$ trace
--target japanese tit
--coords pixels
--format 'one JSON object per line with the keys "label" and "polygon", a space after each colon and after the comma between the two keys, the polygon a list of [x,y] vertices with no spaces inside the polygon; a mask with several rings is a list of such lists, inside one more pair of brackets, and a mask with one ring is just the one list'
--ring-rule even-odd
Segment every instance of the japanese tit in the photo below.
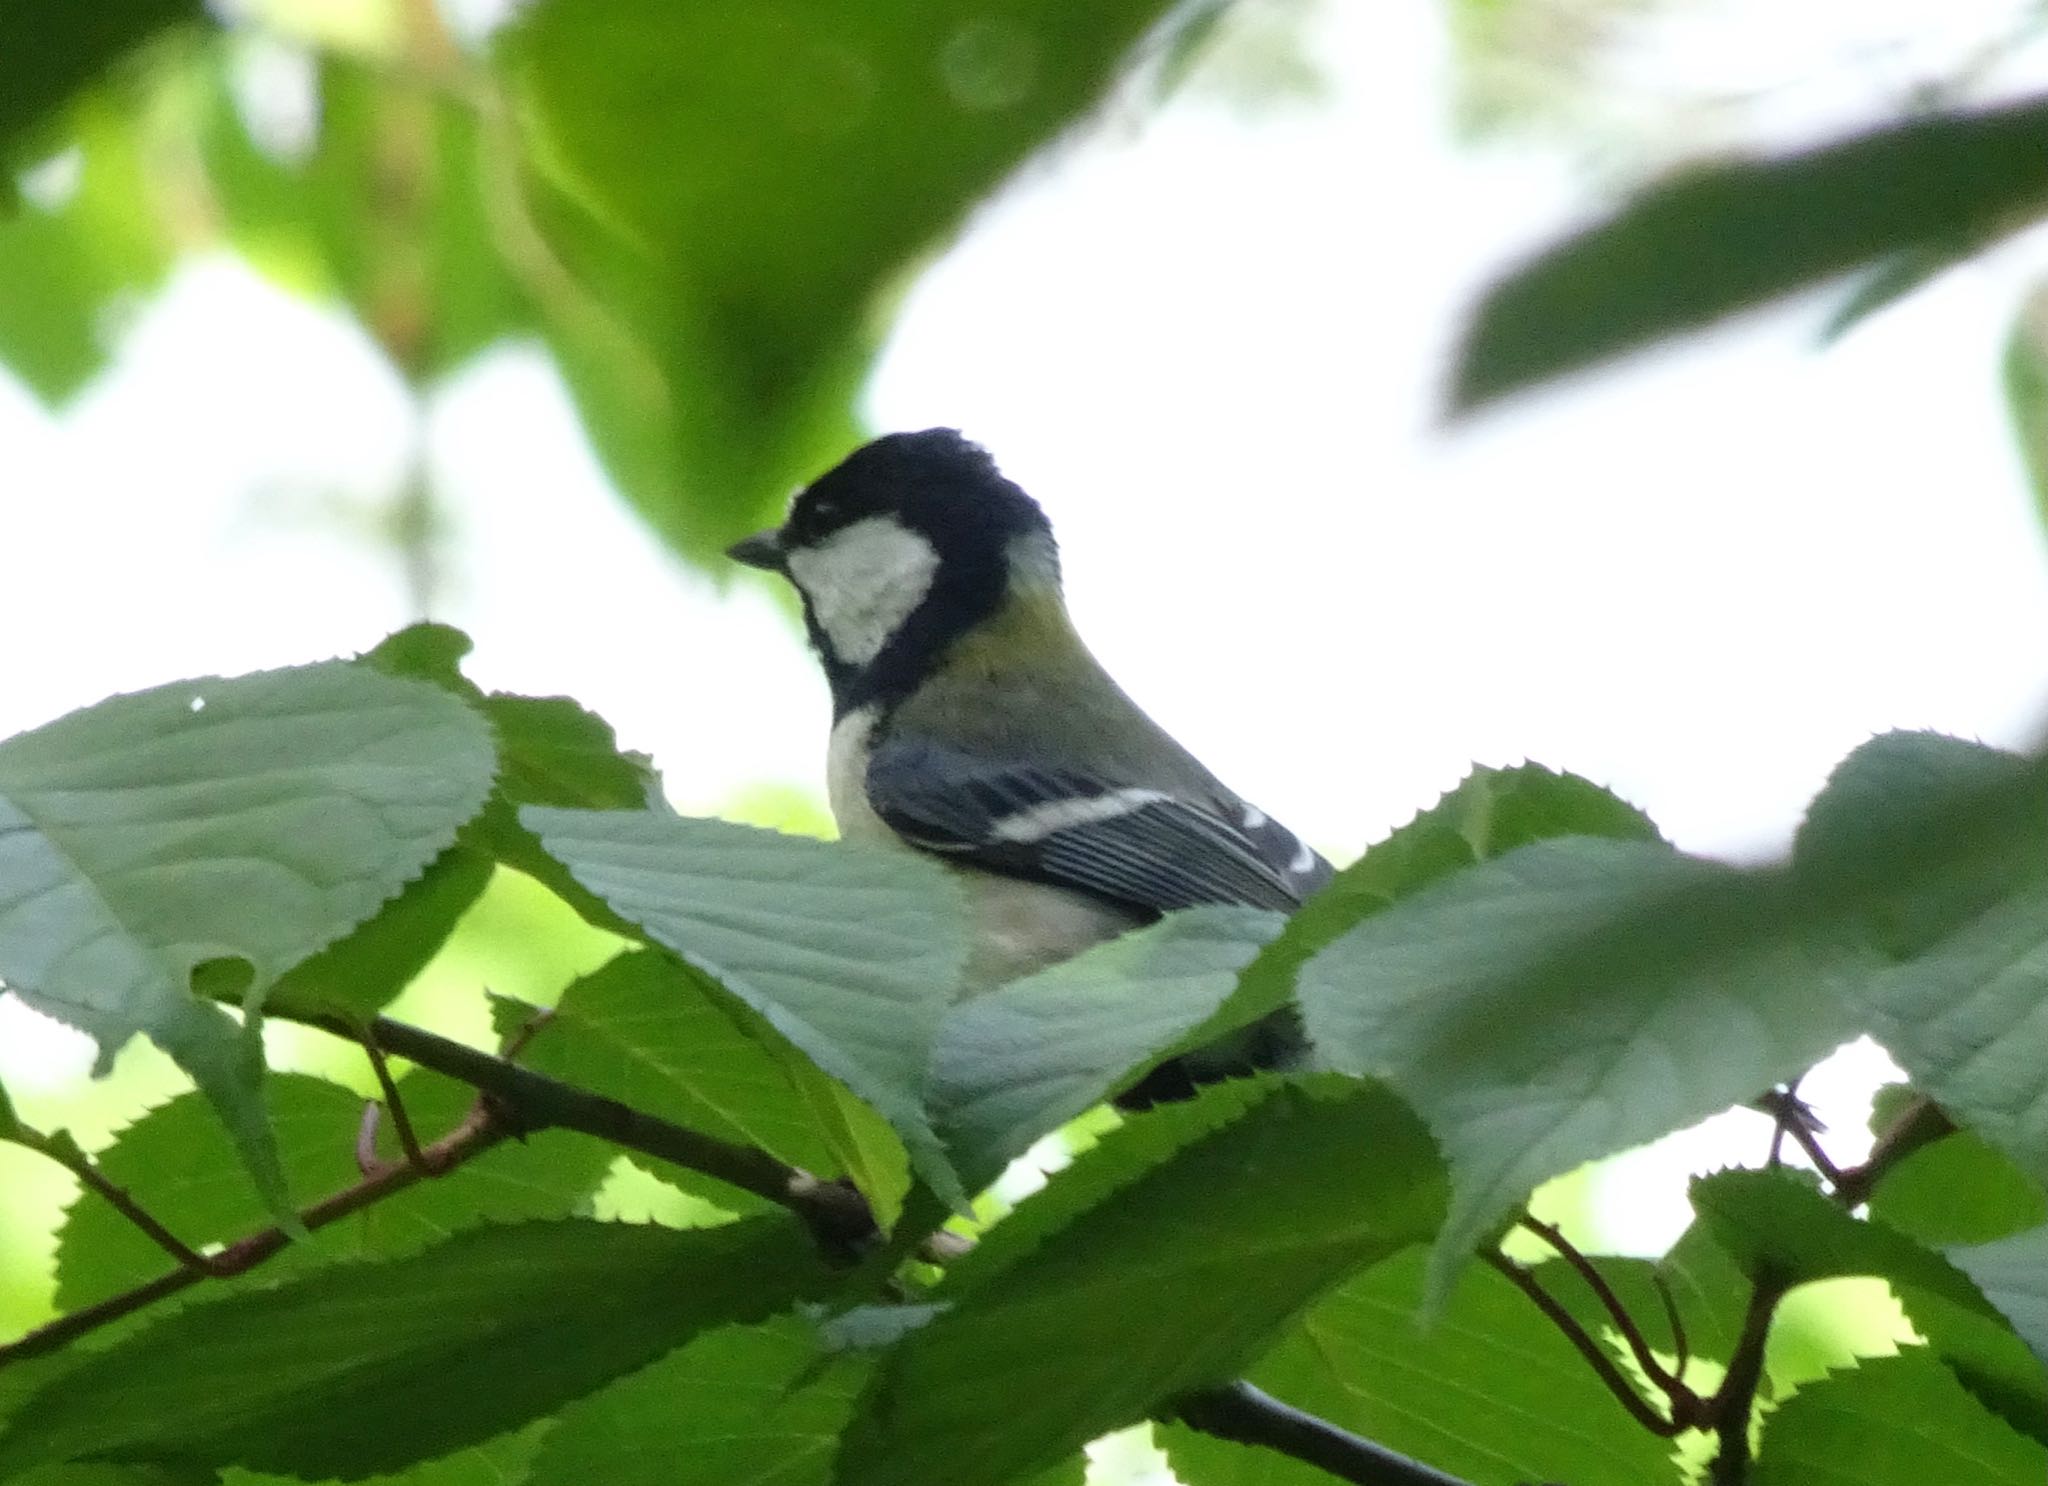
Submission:
{"label": "japanese tit", "polygon": [[[1000,473],[989,455],[951,429],[876,438],[795,496],[785,524],[732,546],[734,561],[786,575],[800,595],[809,638],[829,683],[835,716],[827,756],[830,805],[845,838],[898,843],[946,861],[968,885],[976,935],[966,985],[970,994],[1043,967],[1173,910],[1201,904],[1242,904],[1289,912],[1331,875],[1330,865],[1287,830],[1227,789],[1125,694],[1086,648],[1067,616],[1052,528],[1035,501]],[[1119,1101],[1131,1106],[1186,1094],[1194,1083],[1237,1070],[1298,1062],[1301,1037],[1290,1014],[1156,1072]]]}

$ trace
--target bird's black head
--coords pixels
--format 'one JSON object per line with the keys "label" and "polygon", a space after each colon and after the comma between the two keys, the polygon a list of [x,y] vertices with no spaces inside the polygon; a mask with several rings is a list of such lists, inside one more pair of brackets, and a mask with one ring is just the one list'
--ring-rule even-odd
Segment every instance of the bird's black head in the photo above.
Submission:
{"label": "bird's black head", "polygon": [[1058,566],[1050,526],[1036,502],[999,472],[989,454],[950,428],[886,435],[862,447],[796,495],[784,526],[737,543],[729,553],[738,562],[787,574],[802,596],[810,636],[825,668],[839,715],[871,702],[889,703],[908,693],[947,645],[996,612],[1015,583],[1040,583],[1057,590]]}

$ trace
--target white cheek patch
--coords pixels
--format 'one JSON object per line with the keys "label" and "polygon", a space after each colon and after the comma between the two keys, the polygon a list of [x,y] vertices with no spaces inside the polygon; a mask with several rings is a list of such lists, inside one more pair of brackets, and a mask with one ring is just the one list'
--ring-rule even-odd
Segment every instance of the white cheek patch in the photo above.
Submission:
{"label": "white cheek patch", "polygon": [[887,517],[871,517],[849,525],[814,546],[790,551],[787,560],[790,576],[803,593],[835,659],[858,667],[873,660],[928,594],[940,559],[929,541]]}

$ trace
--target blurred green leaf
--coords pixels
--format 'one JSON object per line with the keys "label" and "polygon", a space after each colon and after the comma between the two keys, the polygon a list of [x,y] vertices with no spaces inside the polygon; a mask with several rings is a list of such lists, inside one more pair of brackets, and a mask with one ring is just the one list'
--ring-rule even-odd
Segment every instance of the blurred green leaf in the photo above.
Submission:
{"label": "blurred green leaf", "polygon": [[65,151],[47,166],[48,190],[26,193],[11,211],[0,207],[0,361],[48,403],[63,401],[100,367],[108,351],[108,329],[128,298],[135,298],[161,281],[172,260],[175,246],[159,212],[136,109],[122,109],[105,100],[88,100],[70,115],[73,131]]}
{"label": "blurred green leaf", "polygon": [[2048,290],[2037,289],[2024,303],[2007,338],[2002,366],[2004,390],[2013,433],[2035,499],[2037,518],[2048,524]]}
{"label": "blurred green leaf", "polygon": [[2048,205],[2048,103],[2034,100],[1976,114],[1942,114],[1915,119],[1801,153],[1772,159],[1697,166],[1643,192],[1616,215],[1549,248],[1493,285],[1479,304],[1458,355],[1451,401],[1454,411],[1468,411],[1506,394],[1793,291],[1890,254],[1982,241],[2022,226]]}
{"label": "blurred green leaf", "polygon": [[1757,1486],[1920,1486],[1933,1482],[1994,1486],[2038,1486],[2048,1469],[2048,1450],[2007,1428],[1966,1393],[1947,1370],[1923,1348],[1910,1348],[1893,1357],[1872,1358],[1803,1387],[1766,1418],[1760,1455],[1749,1477]]}
{"label": "blurred green leaf", "polygon": [[31,1400],[0,1447],[0,1473],[82,1455],[241,1465],[314,1479],[383,1472],[490,1438],[637,1369],[707,1328],[773,1315],[822,1281],[808,1238],[794,1221],[775,1216],[685,1233],[657,1227],[558,1221],[476,1229],[408,1258],[332,1267],[276,1287],[189,1308],[61,1375]]}
{"label": "blurred green leaf", "polygon": [[661,533],[699,556],[764,523],[792,485],[814,474],[854,442],[851,405],[882,331],[882,307],[910,270],[1031,152],[1069,126],[1104,94],[1133,47],[1170,8],[1163,0],[1111,0],[1078,9],[1048,0],[920,0],[916,5],[849,7],[826,0],[781,0],[739,7],[674,6],[651,0],[546,0],[500,39],[495,59],[517,103],[528,154],[547,183],[528,178],[535,218],[566,282],[545,298],[550,340],[612,476]]}
{"label": "blurred green leaf", "polygon": [[225,1121],[274,1211],[289,1203],[257,1091],[262,1062],[257,1039],[188,989],[195,968],[227,958],[248,963],[254,1004],[285,970],[361,923],[438,855],[486,798],[495,761],[486,724],[468,708],[437,691],[340,662],[232,678],[200,678],[108,700],[0,744],[0,975],[28,1003],[91,1034],[105,1064],[130,1037],[144,1032],[194,1078]]}
{"label": "blurred green leaf", "polygon": [[[1025,1223],[1029,1241],[1005,1243],[1001,1263],[984,1258],[934,1293],[952,1306],[887,1351],[839,1457],[835,1480],[854,1486],[897,1486],[943,1479],[955,1486],[993,1486],[1054,1461],[1108,1430],[1136,1421],[1179,1393],[1232,1378],[1289,1319],[1345,1275],[1426,1238],[1441,1214],[1440,1166],[1420,1123],[1382,1090],[1323,1079],[1311,1086],[1223,1084],[1155,1123],[1181,1133],[1203,1118],[1229,1118],[1221,1128],[1191,1139],[1150,1169],[1120,1170],[1104,1200],[1076,1215],[1064,1179],[1025,1203],[997,1235],[1042,1203],[1062,1216]],[[1097,1170],[1114,1165],[1121,1130],[1097,1147]],[[1149,1114],[1125,1131],[1156,1122]]]}
{"label": "blurred green leaf", "polygon": [[[530,1426],[404,1469],[396,1473],[364,1479],[360,1486],[511,1486],[524,1480],[532,1461],[554,1421],[542,1418]],[[233,1467],[219,1473],[218,1486],[300,1486],[297,1478],[251,1472]],[[194,1486],[215,1486],[214,1477],[209,1473]]]}
{"label": "blurred green leaf", "polygon": [[961,1002],[946,1015],[933,1052],[931,1101],[934,1117],[970,1191],[978,1190],[1035,1140],[1103,1100],[1201,1025],[1232,991],[1241,970],[1282,925],[1279,915],[1240,907],[1205,907],[1169,915],[1159,923],[1100,945],[1066,962]]}
{"label": "blurred green leaf", "polygon": [[60,105],[135,49],[169,29],[205,19],[202,0],[97,0],[85,5],[73,0],[10,0],[0,11],[0,168],[20,164],[24,142],[35,145],[34,130]]}
{"label": "blurred green leaf", "polygon": [[[1438,1318],[1425,1328],[1417,1322],[1426,1257],[1416,1250],[1389,1258],[1320,1300],[1246,1375],[1248,1381],[1290,1404],[1479,1486],[1514,1486],[1533,1481],[1571,1482],[1573,1486],[1647,1486],[1680,1480],[1668,1443],[1637,1427],[1560,1331],[1504,1278],[1488,1269],[1470,1269],[1457,1281]],[[1162,1432],[1166,1451],[1180,1478],[1207,1486],[1325,1486],[1330,1478],[1314,1466],[1174,1426]]]}
{"label": "blurred green leaf", "polygon": [[565,1410],[527,1477],[527,1486],[771,1486],[826,1486],[839,1437],[869,1369],[863,1357],[825,1354],[809,1324],[785,1317],[759,1326],[717,1330]]}
{"label": "blurred green leaf", "polygon": [[1577,839],[1539,842],[1449,878],[1368,918],[1311,960],[1300,975],[1300,1001],[1318,1055],[1346,1072],[1384,1078],[1423,1114],[1449,1158],[1455,1195],[1432,1271],[1440,1288],[1490,1227],[1548,1177],[1694,1122],[1794,1075],[1857,1031],[1842,1003],[1837,948],[1787,901],[1779,873],[1742,873],[1644,842]]}
{"label": "blurred green leaf", "polygon": [[1291,1001],[1300,967],[1316,953],[1367,916],[1447,875],[1539,840],[1563,836],[1591,836],[1650,841],[1662,839],[1648,816],[1588,780],[1531,763],[1505,769],[1479,766],[1436,803],[1339,872],[1296,913],[1241,977],[1240,988],[1217,1018],[1195,1035],[1206,1040],[1275,1010]]}
{"label": "blurred green leaf", "polygon": [[[568,1216],[598,1188],[614,1158],[611,1146],[567,1132],[548,1131],[476,1155],[449,1179],[423,1182],[291,1245],[270,1264],[233,1283],[258,1288],[274,1283],[279,1269],[354,1257],[396,1257],[482,1222]],[[98,1157],[100,1169],[189,1245],[200,1248],[241,1238],[268,1225],[268,1216],[233,1162],[233,1150],[200,1096],[187,1093],[149,1112],[124,1129]],[[301,1074],[275,1073],[265,1081],[265,1101],[289,1184],[310,1199],[341,1191],[361,1180],[354,1153],[365,1100],[343,1087]],[[56,1257],[57,1303],[64,1311],[76,1311],[168,1271],[173,1261],[94,1193],[84,1192],[71,1204],[59,1233]],[[425,1070],[413,1070],[398,1081],[402,1101],[421,1141],[432,1141],[454,1127],[475,1100],[474,1091]],[[381,1126],[380,1154],[389,1161],[400,1158],[388,1116]]]}
{"label": "blurred green leaf", "polygon": [[490,192],[504,189],[514,165],[487,153],[503,146],[480,120],[477,109],[424,70],[362,64],[328,52],[319,61],[317,135],[301,156],[283,153],[253,138],[232,90],[220,77],[210,95],[199,138],[226,236],[256,264],[296,287],[313,287],[344,300],[409,380],[424,384],[500,339],[534,329],[528,294],[503,258],[504,233],[494,216]]}
{"label": "blurred green leaf", "polygon": [[662,812],[586,811],[528,806],[519,819],[586,889],[745,1002],[822,1069],[874,1107],[901,1136],[917,1171],[947,1200],[959,1204],[965,1196],[924,1110],[923,1095],[933,1041],[967,960],[965,914],[958,888],[941,866],[903,853],[816,841]]}

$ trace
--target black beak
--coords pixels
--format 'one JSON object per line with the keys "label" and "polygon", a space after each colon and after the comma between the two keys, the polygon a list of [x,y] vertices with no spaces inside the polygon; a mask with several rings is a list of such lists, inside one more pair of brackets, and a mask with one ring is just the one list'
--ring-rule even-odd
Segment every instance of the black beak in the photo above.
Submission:
{"label": "black beak", "polygon": [[780,529],[771,529],[744,538],[727,549],[727,555],[738,563],[762,570],[781,573],[787,571],[787,556]]}

